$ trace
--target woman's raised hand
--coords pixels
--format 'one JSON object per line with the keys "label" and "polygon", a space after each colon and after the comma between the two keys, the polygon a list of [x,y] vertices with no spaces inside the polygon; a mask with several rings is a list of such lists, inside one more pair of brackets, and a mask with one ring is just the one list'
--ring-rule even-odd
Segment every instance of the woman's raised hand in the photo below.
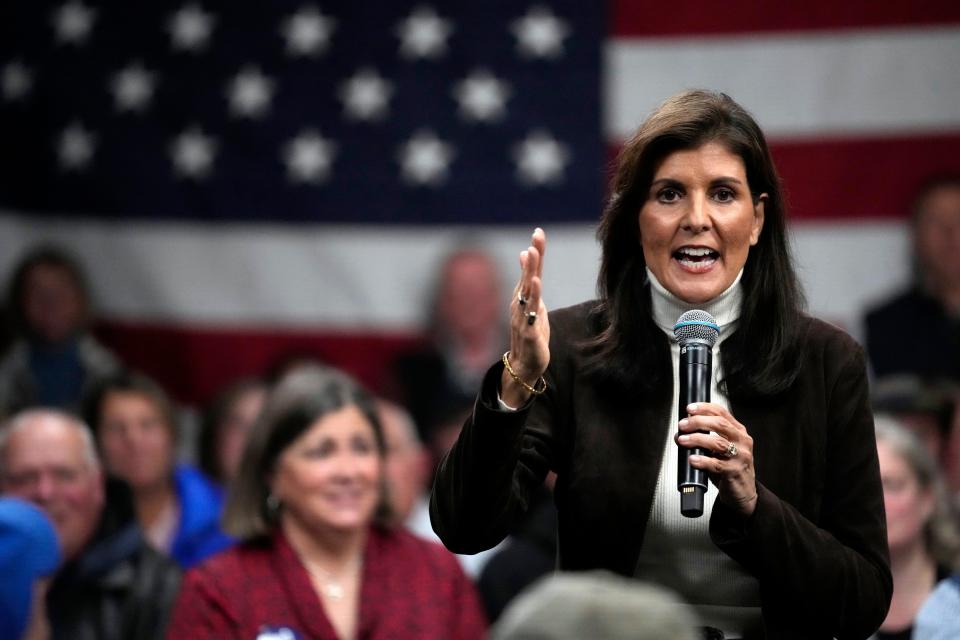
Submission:
{"label": "woman's raised hand", "polygon": [[546,246],[546,238],[543,230],[537,227],[532,235],[531,245],[520,253],[521,276],[514,290],[510,308],[510,338],[509,365],[518,380],[505,368],[501,380],[501,400],[511,407],[519,407],[527,401],[532,393],[520,381],[531,387],[539,388],[538,381],[549,365],[549,339],[550,331],[546,307],[542,299],[542,278],[543,262]]}

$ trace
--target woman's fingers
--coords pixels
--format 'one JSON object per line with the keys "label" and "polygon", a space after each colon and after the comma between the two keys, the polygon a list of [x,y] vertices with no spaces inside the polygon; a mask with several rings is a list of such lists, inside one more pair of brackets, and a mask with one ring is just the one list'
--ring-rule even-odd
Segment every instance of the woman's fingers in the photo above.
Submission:
{"label": "woman's fingers", "polygon": [[684,447],[702,449],[708,455],[693,455],[689,458],[691,466],[706,471],[719,489],[720,499],[747,515],[754,510],[757,499],[753,453],[753,440],[745,426],[736,420],[725,407],[712,403],[697,403],[687,407],[688,417],[679,422],[679,432],[676,437],[677,444]]}
{"label": "woman's fingers", "polygon": [[721,462],[731,462],[730,469],[733,470],[739,466],[752,464],[752,450],[715,434],[699,434],[678,435],[675,440],[678,445],[691,449],[699,449],[713,458]]}
{"label": "woman's fingers", "polygon": [[747,435],[746,428],[740,423],[722,406],[710,403],[698,403],[689,407],[697,407],[691,412],[688,408],[689,417],[682,419],[679,424],[680,432],[709,431],[716,432],[730,440],[738,441]]}
{"label": "woman's fingers", "polygon": [[542,228],[537,227],[534,231],[532,237],[532,246],[538,251],[538,259],[536,275],[541,278],[543,273],[543,260],[546,250],[546,240],[545,233]]}

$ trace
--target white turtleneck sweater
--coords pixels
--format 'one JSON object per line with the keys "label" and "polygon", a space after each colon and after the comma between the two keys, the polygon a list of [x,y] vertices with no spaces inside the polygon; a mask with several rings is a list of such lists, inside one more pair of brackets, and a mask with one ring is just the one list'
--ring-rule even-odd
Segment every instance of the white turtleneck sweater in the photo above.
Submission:
{"label": "white turtleneck sweater", "polygon": [[666,290],[648,269],[654,320],[670,339],[673,376],[673,396],[668,424],[658,426],[668,432],[656,489],[635,574],[638,578],[660,584],[674,591],[697,610],[701,624],[721,629],[729,637],[741,637],[744,627],[756,625],[760,617],[759,582],[713,544],[709,535],[709,521],[718,492],[714,484],[709,481],[702,518],[686,518],[680,514],[680,495],[676,487],[678,458],[674,435],[678,431],[679,373],[679,347],[673,335],[673,327],[681,314],[692,309],[700,309],[712,315],[720,327],[720,337],[713,349],[710,398],[712,402],[730,408],[727,399],[718,386],[722,370],[719,345],[736,330],[742,300],[741,273],[730,287],[713,300],[695,305],[684,302]]}

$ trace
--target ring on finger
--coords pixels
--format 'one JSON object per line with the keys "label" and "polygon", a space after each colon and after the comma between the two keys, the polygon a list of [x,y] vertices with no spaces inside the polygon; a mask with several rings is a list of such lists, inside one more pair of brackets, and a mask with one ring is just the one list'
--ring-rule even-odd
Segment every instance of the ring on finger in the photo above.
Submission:
{"label": "ring on finger", "polygon": [[537,311],[528,311],[524,313],[528,325],[532,325],[536,322],[537,316]]}
{"label": "ring on finger", "polygon": [[518,292],[517,301],[520,306],[524,306],[528,303],[528,299],[523,296],[522,292]]}
{"label": "ring on finger", "polygon": [[732,459],[738,455],[738,449],[736,443],[730,442],[722,453],[723,457],[727,459]]}

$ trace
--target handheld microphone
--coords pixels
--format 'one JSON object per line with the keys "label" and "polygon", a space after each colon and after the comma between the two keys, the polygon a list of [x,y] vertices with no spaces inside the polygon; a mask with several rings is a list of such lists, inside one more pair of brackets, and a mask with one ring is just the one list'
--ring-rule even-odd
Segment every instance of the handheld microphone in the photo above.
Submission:
{"label": "handheld microphone", "polygon": [[[719,327],[711,315],[701,310],[691,310],[682,314],[674,327],[674,334],[680,347],[678,415],[681,419],[688,416],[686,408],[690,403],[710,402],[712,362],[712,349],[719,337]],[[707,489],[707,476],[705,471],[692,467],[689,462],[690,455],[707,455],[702,448],[691,449],[678,445],[678,470],[677,485],[681,500],[681,515],[688,517],[699,517],[703,514],[705,493]]]}

